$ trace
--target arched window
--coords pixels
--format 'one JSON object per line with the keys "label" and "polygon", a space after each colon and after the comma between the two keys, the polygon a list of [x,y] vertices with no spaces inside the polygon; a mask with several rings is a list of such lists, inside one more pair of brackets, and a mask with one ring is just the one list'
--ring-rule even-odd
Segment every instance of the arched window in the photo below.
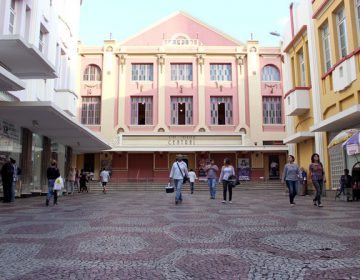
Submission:
{"label": "arched window", "polygon": [[262,74],[262,80],[265,81],[280,81],[280,74],[278,68],[272,65],[267,65],[263,67]]}
{"label": "arched window", "polygon": [[91,64],[86,67],[86,68],[83,75],[83,80],[86,81],[101,81],[101,70],[99,66],[92,64]]}

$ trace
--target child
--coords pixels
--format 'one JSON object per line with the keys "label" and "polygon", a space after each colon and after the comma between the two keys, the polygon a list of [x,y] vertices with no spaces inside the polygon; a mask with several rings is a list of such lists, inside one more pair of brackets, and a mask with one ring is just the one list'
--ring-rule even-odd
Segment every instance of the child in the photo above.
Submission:
{"label": "child", "polygon": [[190,179],[190,184],[191,194],[193,194],[194,190],[194,184],[196,179],[198,179],[195,172],[192,170],[194,169],[190,169],[189,174],[188,172],[189,181]]}

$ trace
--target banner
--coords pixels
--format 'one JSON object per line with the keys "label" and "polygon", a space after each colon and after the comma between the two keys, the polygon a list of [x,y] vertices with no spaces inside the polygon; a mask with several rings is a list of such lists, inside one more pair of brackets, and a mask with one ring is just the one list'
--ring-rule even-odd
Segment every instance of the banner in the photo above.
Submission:
{"label": "banner", "polygon": [[246,181],[250,180],[250,162],[249,158],[238,158],[238,177],[240,181]]}
{"label": "banner", "polygon": [[17,126],[5,120],[0,119],[0,136],[3,136],[9,139],[17,141],[20,141],[20,128]]}

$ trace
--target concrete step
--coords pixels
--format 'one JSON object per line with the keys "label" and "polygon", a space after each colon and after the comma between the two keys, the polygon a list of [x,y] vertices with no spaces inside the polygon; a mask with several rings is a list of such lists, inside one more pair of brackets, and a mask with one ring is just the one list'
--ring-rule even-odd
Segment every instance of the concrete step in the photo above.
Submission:
{"label": "concrete step", "polygon": [[[163,191],[167,184],[168,183],[151,183],[129,182],[124,182],[118,183],[112,182],[107,184],[107,190],[110,191]],[[286,187],[282,184],[277,182],[267,182],[267,184],[263,183],[259,184],[254,182],[243,182],[233,190],[282,190]],[[93,181],[87,184],[89,190],[96,192],[101,192],[102,188],[98,182]],[[206,183],[201,182],[199,183],[195,183],[195,191],[208,191],[209,189]],[[190,189],[189,184],[185,184],[183,187],[184,191]],[[223,188],[219,183],[216,188]]]}

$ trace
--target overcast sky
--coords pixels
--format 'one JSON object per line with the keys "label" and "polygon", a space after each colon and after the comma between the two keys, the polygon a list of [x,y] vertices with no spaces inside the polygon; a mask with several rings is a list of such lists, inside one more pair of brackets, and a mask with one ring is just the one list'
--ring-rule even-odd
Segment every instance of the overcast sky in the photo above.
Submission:
{"label": "overcast sky", "polygon": [[259,40],[261,45],[266,46],[278,46],[280,38],[269,34],[270,31],[276,31],[282,33],[285,21],[289,14],[289,7],[292,0],[186,0],[84,0],[81,9],[80,32],[80,39],[83,44],[100,45],[104,42],[102,41],[110,38],[110,33],[112,34],[112,38],[120,42],[167,17],[171,14],[179,10],[183,11],[205,23],[223,32],[240,41],[245,42],[251,38],[251,32],[253,35],[253,39]]}

